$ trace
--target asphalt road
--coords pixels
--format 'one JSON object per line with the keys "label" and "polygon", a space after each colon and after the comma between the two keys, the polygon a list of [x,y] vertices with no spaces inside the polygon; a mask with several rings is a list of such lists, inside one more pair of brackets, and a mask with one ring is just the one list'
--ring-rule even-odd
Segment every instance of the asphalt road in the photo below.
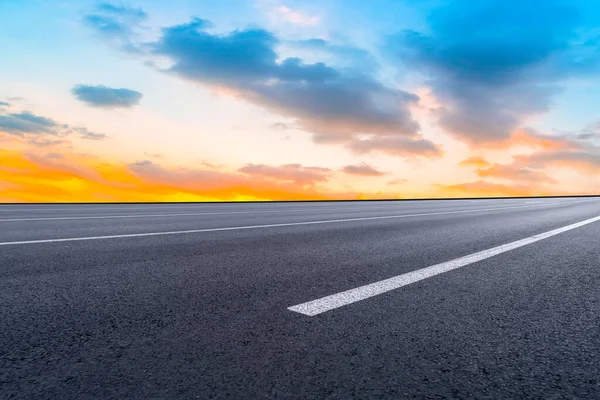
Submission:
{"label": "asphalt road", "polygon": [[96,205],[0,205],[0,399],[271,398],[598,398],[600,391],[600,225],[600,198],[312,203]]}

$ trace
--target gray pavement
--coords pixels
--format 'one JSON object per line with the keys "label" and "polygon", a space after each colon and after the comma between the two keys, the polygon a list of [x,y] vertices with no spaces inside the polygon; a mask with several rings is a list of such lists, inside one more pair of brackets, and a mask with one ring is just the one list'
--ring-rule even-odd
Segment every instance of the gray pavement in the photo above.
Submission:
{"label": "gray pavement", "polygon": [[557,198],[547,199],[447,200],[431,201],[222,204],[0,205],[0,398],[186,398],[597,398],[600,391],[600,220],[314,316],[289,311],[289,307],[443,263],[600,216],[600,198]]}

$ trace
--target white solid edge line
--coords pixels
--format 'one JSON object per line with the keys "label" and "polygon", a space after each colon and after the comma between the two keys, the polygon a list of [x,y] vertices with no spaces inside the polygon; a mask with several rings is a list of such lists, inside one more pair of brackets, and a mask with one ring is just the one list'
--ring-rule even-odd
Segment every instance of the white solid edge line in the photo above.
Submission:
{"label": "white solid edge line", "polygon": [[533,243],[562,233],[600,220],[600,215],[586,220],[542,233],[526,238],[485,250],[452,260],[369,284],[300,304],[288,308],[288,310],[309,316],[313,316],[385,293],[440,274],[454,270],[468,265]]}
{"label": "white solid edge line", "polygon": [[[394,210],[380,210],[384,207],[375,208],[353,207],[345,208],[318,208],[296,209],[268,210],[239,211],[217,212],[176,213],[158,214],[107,215],[93,216],[75,216],[53,217],[34,217],[14,218],[0,219],[0,222],[24,222],[43,221],[66,220],[110,219],[129,218],[165,217],[193,216],[210,215],[248,214],[263,214],[276,213],[318,211],[318,212],[333,211],[339,212],[342,211],[360,211],[367,212],[396,211]],[[566,204],[574,201],[555,202],[551,204]],[[524,207],[522,205],[518,206],[509,206],[512,207]],[[582,200],[586,202],[591,200]]]}
{"label": "white solid edge line", "polygon": [[[86,206],[66,208],[59,205],[51,208],[12,208],[12,206],[0,203],[0,212],[27,211],[58,211],[65,212],[88,211],[118,211],[141,210],[160,209],[188,211],[201,208],[217,208],[221,210],[235,210],[247,206],[248,209],[255,209],[260,210],[277,208],[276,209],[286,210],[286,206],[298,207],[306,205],[306,209],[311,209],[315,207],[319,207],[335,209],[336,204],[331,204],[315,201],[315,203],[302,203],[294,205],[288,204],[282,204],[272,205],[263,203],[257,204],[239,203],[241,204],[203,203],[184,205],[171,205],[167,203],[160,205],[141,207],[135,207],[125,204],[121,207],[116,207],[109,205],[105,207],[97,207],[93,208]],[[395,206],[409,206],[418,201],[414,200],[405,200],[407,201],[397,202],[392,201],[388,202],[383,201],[376,204],[369,204],[377,208],[385,208]],[[437,202],[447,202],[456,200],[440,200]],[[462,199],[456,199],[457,201],[465,201]],[[482,200],[469,200],[472,201],[484,201]],[[364,208],[368,204],[364,202]],[[516,202],[521,199],[517,199],[513,202]],[[558,201],[563,199],[555,199]]]}
{"label": "white solid edge line", "polygon": [[[75,207],[68,208],[69,204],[56,204],[49,208],[36,208],[24,207],[18,208],[12,204],[0,203],[0,212],[31,211],[61,211],[65,212],[84,211],[126,211],[130,210],[169,209],[175,210],[185,208],[184,212],[190,209],[214,207],[225,210],[247,206],[251,208],[262,209],[274,206],[267,203],[241,203],[237,204],[225,203],[199,203],[179,204],[175,203],[151,204],[140,207],[125,203],[118,207],[108,202],[105,207],[92,207],[88,204],[79,204]],[[465,199],[457,198],[453,199],[433,200],[438,203],[444,202],[479,202],[502,201],[519,202],[527,199],[522,198],[506,199]],[[404,205],[409,206],[415,203],[422,203],[422,200],[402,200],[401,202],[394,200],[386,200],[382,201],[377,201],[377,208],[381,208]],[[325,208],[334,208],[336,204],[332,203],[315,201],[314,203],[308,202],[299,204],[305,206],[325,206]],[[550,198],[545,201],[554,201],[558,203],[570,198]],[[284,210],[289,204],[276,203],[275,207]]]}
{"label": "white solid edge line", "polygon": [[[165,217],[195,216],[210,215],[250,214],[259,214],[305,212],[311,212],[315,211],[319,212],[334,211],[338,212],[349,211],[377,212],[386,211],[397,211],[392,209],[384,210],[380,209],[384,207],[374,208],[352,207],[340,208],[317,208],[295,209],[267,210],[239,211],[215,212],[174,213],[158,214],[103,215],[89,216],[74,216],[52,217],[34,217],[10,218],[0,219],[0,222],[23,222],[44,221],[67,220],[109,219],[130,218]],[[555,203],[556,204],[563,204],[567,202]]]}
{"label": "white solid edge line", "polygon": [[[33,244],[80,241],[113,239],[139,237],[160,236],[199,233],[255,229],[294,226],[347,222],[373,220],[378,220],[404,218],[422,216],[440,215],[479,212],[521,208],[542,207],[539,205],[530,205],[526,206],[518,206],[504,207],[451,211],[429,213],[405,214],[386,216],[362,217],[341,219],[310,221],[270,224],[243,226],[199,229],[176,231],[157,232],[111,235],[84,237],[61,238],[32,240],[5,242],[0,242],[0,246]],[[559,204],[579,203],[591,201],[592,200],[583,200],[585,201],[562,202]]]}
{"label": "white solid edge line", "polygon": [[[231,206],[219,204],[202,204],[176,207],[178,206],[172,206],[167,203],[162,206],[132,207],[125,205],[122,207],[117,208],[113,207],[91,208],[85,206],[78,208],[63,208],[59,207],[51,208],[42,208],[38,209],[28,208],[11,209],[10,206],[4,208],[0,202],[0,212],[13,212],[36,211],[82,212],[89,211],[115,211],[148,210],[157,209],[161,210],[186,211],[192,211],[198,209],[208,209],[210,208],[222,210],[234,210],[245,207],[239,207],[246,205],[245,203],[238,206]],[[268,209],[289,210],[284,206],[277,206],[273,207],[257,205],[252,204],[245,208],[249,209],[260,210]],[[334,206],[326,206],[318,205],[325,209],[328,208],[334,208]],[[388,207],[392,205],[380,205],[379,208]],[[314,207],[306,207],[307,210]]]}
{"label": "white solid edge line", "polygon": [[[272,210],[235,211],[223,212],[210,212],[188,213],[147,214],[121,215],[87,216],[50,217],[36,217],[18,218],[0,219],[0,222],[14,222],[37,221],[64,220],[100,219],[136,218],[157,217],[166,217],[212,215],[248,214],[261,214],[294,212],[321,211],[331,211],[331,209],[313,209],[294,209]],[[359,210],[377,212],[381,210],[375,209],[353,208],[341,208],[334,211],[352,211]]]}

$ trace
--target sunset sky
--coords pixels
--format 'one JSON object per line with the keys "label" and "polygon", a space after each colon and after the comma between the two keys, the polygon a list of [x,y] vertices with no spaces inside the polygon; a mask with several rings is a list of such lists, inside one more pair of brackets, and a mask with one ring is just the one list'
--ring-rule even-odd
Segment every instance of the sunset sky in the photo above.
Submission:
{"label": "sunset sky", "polygon": [[1,0],[0,13],[0,202],[181,201],[402,198],[600,194],[600,4],[595,0],[454,0],[150,0],[107,2],[76,0]]}

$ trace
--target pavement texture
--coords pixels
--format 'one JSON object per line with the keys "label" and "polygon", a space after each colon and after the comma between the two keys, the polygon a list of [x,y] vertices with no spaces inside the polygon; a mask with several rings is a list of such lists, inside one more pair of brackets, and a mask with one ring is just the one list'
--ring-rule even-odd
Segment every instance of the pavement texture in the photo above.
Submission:
{"label": "pavement texture", "polygon": [[[0,399],[37,399],[288,398],[292,399],[405,398],[598,398],[600,389],[600,222],[595,222],[416,283],[311,317],[290,311],[288,307],[454,259],[599,216],[600,198],[532,199],[315,203],[92,205],[0,205]],[[38,243],[30,241],[87,238],[87,240]],[[237,229],[186,233],[180,231],[221,228]],[[179,232],[167,235],[137,236],[142,233]],[[319,224],[292,225],[311,221]]]}

